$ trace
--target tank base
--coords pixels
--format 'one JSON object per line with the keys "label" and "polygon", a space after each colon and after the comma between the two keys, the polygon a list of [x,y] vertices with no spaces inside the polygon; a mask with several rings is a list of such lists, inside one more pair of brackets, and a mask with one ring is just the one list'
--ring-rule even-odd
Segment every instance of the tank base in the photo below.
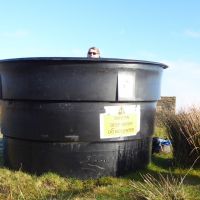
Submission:
{"label": "tank base", "polygon": [[94,143],[77,142],[71,143],[43,142],[23,140],[13,139],[14,138],[4,137],[4,166],[14,170],[21,170],[33,174],[40,175],[46,172],[53,172],[66,177],[73,177],[82,179],[93,178],[98,178],[104,176],[118,176],[146,167],[150,160],[151,138],[144,138],[141,140],[134,140],[130,141]]}

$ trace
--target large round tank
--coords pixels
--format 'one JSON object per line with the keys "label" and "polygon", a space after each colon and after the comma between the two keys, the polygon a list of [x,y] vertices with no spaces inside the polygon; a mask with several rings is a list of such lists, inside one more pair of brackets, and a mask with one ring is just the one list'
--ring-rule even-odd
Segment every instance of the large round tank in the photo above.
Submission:
{"label": "large round tank", "polygon": [[152,136],[154,128],[154,123],[156,104],[160,97],[161,76],[163,69],[168,66],[160,63],[133,60],[101,58],[99,59],[77,58],[21,58],[17,59],[0,60],[1,91],[0,91],[2,111],[2,119],[1,123],[4,142],[4,162],[5,166],[15,170],[20,169],[31,173],[38,174],[51,171],[67,177],[90,178],[97,178],[101,176],[118,176],[130,171],[145,167],[150,161]]}

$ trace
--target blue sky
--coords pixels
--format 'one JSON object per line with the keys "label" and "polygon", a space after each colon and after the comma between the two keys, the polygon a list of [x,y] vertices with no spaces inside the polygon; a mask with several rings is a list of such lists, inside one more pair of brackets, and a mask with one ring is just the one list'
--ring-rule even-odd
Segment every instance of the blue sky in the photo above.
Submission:
{"label": "blue sky", "polygon": [[76,57],[85,57],[89,47],[96,46],[100,48],[102,57],[111,58],[125,58],[161,62],[170,66],[168,69],[164,70],[162,82],[162,87],[161,94],[164,96],[177,96],[177,108],[186,107],[195,104],[200,105],[200,83],[199,79],[200,75],[200,0],[169,0],[165,1],[161,0],[102,0],[98,1],[84,0],[38,0],[30,1],[20,0],[14,1],[8,0],[6,1],[0,0],[1,9],[0,16],[0,59],[26,57],[49,57],[53,56]]}

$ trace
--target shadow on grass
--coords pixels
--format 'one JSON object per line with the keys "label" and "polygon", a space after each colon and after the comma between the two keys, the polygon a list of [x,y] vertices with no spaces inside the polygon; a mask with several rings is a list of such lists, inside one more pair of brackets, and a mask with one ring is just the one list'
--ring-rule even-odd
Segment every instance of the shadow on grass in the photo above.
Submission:
{"label": "shadow on grass", "polygon": [[173,160],[172,155],[168,154],[170,155],[166,154],[161,155],[157,154],[159,155],[152,155],[152,160],[151,162],[158,167],[159,167],[163,169],[168,170],[173,167]]}
{"label": "shadow on grass", "polygon": [[3,167],[3,151],[2,153],[0,149],[0,167]]}

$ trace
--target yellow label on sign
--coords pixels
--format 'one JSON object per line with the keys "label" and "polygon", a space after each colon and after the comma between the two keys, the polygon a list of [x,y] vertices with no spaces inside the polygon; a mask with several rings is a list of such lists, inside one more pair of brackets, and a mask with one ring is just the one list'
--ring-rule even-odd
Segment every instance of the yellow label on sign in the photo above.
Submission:
{"label": "yellow label on sign", "polygon": [[[112,112],[100,114],[100,137],[103,138],[108,138],[123,137],[136,135],[137,133],[140,129],[140,111],[138,108],[131,106],[129,109],[129,106],[123,106],[125,107],[119,106],[115,106],[117,107],[111,108]],[[128,111],[128,112],[126,111],[127,109]]]}

